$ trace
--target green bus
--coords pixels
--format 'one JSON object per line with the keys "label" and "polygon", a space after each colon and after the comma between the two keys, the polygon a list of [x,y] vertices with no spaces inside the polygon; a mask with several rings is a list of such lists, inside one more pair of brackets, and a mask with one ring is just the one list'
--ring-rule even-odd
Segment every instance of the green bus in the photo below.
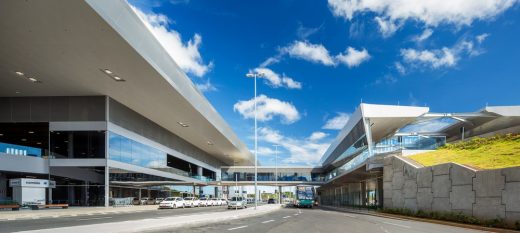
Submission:
{"label": "green bus", "polygon": [[312,208],[314,203],[314,195],[315,197],[314,187],[310,185],[300,185],[296,186],[296,195],[295,206],[299,208],[301,207]]}

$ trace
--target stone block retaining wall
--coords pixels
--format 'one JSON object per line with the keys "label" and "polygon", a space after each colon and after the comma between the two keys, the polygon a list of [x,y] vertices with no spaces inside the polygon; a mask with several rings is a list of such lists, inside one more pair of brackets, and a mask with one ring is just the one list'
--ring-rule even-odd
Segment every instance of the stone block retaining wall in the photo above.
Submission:
{"label": "stone block retaining wall", "polygon": [[476,217],[482,220],[487,220],[500,218],[512,223],[520,220],[520,167],[516,167],[491,170],[476,170],[469,167],[454,163],[450,163],[427,167],[422,166],[406,158],[398,156],[386,157],[383,173],[383,192],[384,200],[383,204],[385,208],[404,208],[414,211],[462,212],[466,215]]}

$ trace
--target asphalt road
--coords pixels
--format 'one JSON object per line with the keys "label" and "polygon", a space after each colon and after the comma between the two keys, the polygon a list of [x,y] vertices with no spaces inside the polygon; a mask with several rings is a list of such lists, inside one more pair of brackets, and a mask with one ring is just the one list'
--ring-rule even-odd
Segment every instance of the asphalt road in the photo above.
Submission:
{"label": "asphalt road", "polygon": [[47,229],[59,227],[77,226],[82,225],[114,222],[147,219],[160,218],[179,215],[187,215],[204,212],[206,213],[215,212],[228,211],[226,206],[220,206],[216,207],[203,207],[195,208],[175,209],[149,210],[140,212],[124,213],[110,213],[87,216],[83,215],[66,217],[19,220],[6,220],[0,221],[0,233],[43,229]]}
{"label": "asphalt road", "polygon": [[266,232],[273,233],[332,233],[336,232],[347,233],[414,233],[418,232],[425,233],[450,233],[481,232],[474,230],[442,225],[406,220],[399,220],[379,217],[361,214],[347,213],[317,209],[298,209],[287,208],[265,215],[256,217],[233,220],[216,224],[210,224],[205,226],[180,228],[159,231],[155,233],[169,232],[196,233],[211,232],[246,233],[262,233]]}

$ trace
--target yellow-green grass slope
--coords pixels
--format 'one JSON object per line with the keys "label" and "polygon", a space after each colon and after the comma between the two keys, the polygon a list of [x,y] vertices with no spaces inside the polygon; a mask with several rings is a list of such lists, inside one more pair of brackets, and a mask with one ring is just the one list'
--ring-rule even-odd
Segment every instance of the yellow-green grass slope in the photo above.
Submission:
{"label": "yellow-green grass slope", "polygon": [[505,135],[499,135],[488,138],[474,138],[468,141],[451,144],[449,144],[435,151],[413,155],[413,156],[408,157],[425,166],[430,166],[452,162],[461,164],[476,168],[477,169],[496,169],[500,168],[520,166],[520,134],[514,135],[509,134]]}

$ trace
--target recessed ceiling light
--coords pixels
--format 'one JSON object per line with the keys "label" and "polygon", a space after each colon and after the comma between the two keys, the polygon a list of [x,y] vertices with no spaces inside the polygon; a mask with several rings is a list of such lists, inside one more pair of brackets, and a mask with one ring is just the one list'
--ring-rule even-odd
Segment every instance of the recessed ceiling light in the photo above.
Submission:
{"label": "recessed ceiling light", "polygon": [[30,77],[28,77],[29,80],[33,82],[38,82],[38,80],[34,78]]}
{"label": "recessed ceiling light", "polygon": [[41,142],[37,142],[36,144],[41,145],[42,143]]}
{"label": "recessed ceiling light", "polygon": [[0,132],[0,136],[3,136],[2,132],[1,134]]}
{"label": "recessed ceiling light", "polygon": [[126,80],[122,78],[112,71],[108,69],[100,69],[104,74],[113,79],[116,81],[120,82],[124,82]]}
{"label": "recessed ceiling light", "polygon": [[190,126],[186,123],[180,122],[176,122],[183,127],[188,127]]}
{"label": "recessed ceiling light", "polygon": [[212,145],[213,145],[215,144],[211,141],[207,141],[207,144],[211,146]]}
{"label": "recessed ceiling light", "polygon": [[29,134],[33,134],[35,132],[33,131],[28,131]]}
{"label": "recessed ceiling light", "polygon": [[20,94],[22,92],[18,91],[15,91],[16,94]]}
{"label": "recessed ceiling light", "polygon": [[27,139],[23,138],[22,137],[21,141],[27,141]]}
{"label": "recessed ceiling light", "polygon": [[25,74],[23,72],[17,71],[15,73],[20,76],[23,76]]}

